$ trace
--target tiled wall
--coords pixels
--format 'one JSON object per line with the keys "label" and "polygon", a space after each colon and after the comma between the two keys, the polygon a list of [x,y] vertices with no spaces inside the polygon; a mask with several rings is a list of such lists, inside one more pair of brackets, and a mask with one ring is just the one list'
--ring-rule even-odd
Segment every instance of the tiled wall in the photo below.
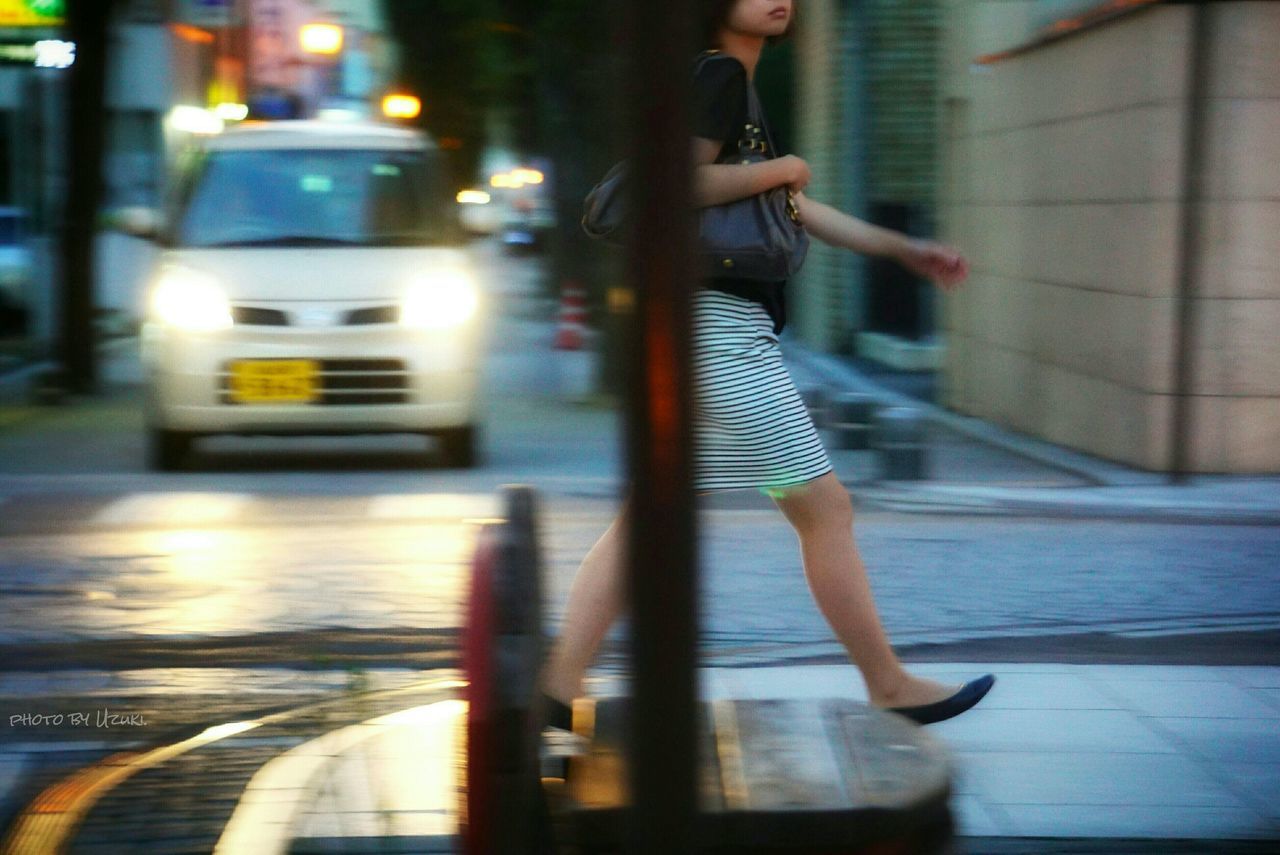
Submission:
{"label": "tiled wall", "polygon": [[[808,160],[815,176],[809,195],[863,218],[870,203],[891,202],[932,207],[936,197],[938,144],[936,129],[940,0],[806,0],[800,11],[802,21],[797,44],[797,152]],[[834,352],[850,352],[854,334],[862,328],[864,258],[817,244],[791,291],[793,311],[801,337],[811,346]]]}
{"label": "tiled wall", "polygon": [[1210,129],[1207,187],[1199,277],[1201,291],[1196,391],[1197,459],[1203,468],[1236,471],[1280,471],[1280,47],[1280,4],[1259,1],[1226,4],[1216,9],[1207,125]]}
{"label": "tiled wall", "polygon": [[[946,399],[950,406],[1068,446],[1158,471],[1168,466],[1175,373],[1180,222],[1191,8],[1164,4],[979,70],[969,65],[974,56],[1011,47],[1001,36],[1019,29],[1030,2],[949,1],[944,48],[942,219],[945,236],[966,250],[974,269],[965,291],[946,301]],[[1280,42],[1280,4],[1242,2],[1217,5],[1209,126],[1208,184],[1200,300],[1194,305],[1199,334],[1192,442],[1194,467],[1207,471],[1280,471],[1280,245],[1280,53],[1266,47]]]}
{"label": "tiled wall", "polygon": [[[797,153],[809,163],[813,179],[806,193],[816,199],[839,207],[844,186],[852,179],[846,143],[842,138],[846,118],[841,110],[845,81],[841,73],[843,32],[847,22],[835,0],[810,0],[801,9],[803,23],[797,34],[796,65],[796,106]],[[846,333],[843,328],[849,311],[850,269],[848,255],[814,241],[802,272],[789,286],[789,313],[800,336],[808,345],[827,351],[842,349]]]}

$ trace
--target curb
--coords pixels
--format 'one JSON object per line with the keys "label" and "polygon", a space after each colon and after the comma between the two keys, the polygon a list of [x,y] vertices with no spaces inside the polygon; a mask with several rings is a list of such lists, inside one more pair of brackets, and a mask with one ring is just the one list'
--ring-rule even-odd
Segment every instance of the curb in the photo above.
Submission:
{"label": "curb", "polygon": [[962,488],[941,492],[934,488],[897,485],[864,487],[859,490],[858,498],[885,510],[906,513],[1019,516],[1043,518],[1091,519],[1209,525],[1280,526],[1280,508],[1189,501],[1182,504],[1156,501],[1138,502],[1117,497],[1076,496],[1053,500],[1040,497],[998,496],[962,492]]}
{"label": "curb", "polygon": [[16,402],[20,400],[25,402],[31,378],[42,371],[52,369],[56,363],[50,361],[26,363],[0,374],[0,404]]}
{"label": "curb", "polygon": [[1098,459],[1033,438],[1014,434],[994,424],[948,411],[934,404],[909,397],[874,382],[832,355],[815,352],[791,342],[783,351],[788,357],[802,363],[810,370],[845,390],[868,394],[891,405],[909,407],[921,411],[928,420],[975,440],[1099,486],[1163,486],[1169,482],[1164,475],[1139,471]]}
{"label": "curb", "polygon": [[[49,358],[23,364],[0,374],[0,405],[29,404],[36,407],[29,398],[31,380],[42,372],[54,370],[60,365],[56,359]],[[103,363],[117,353],[138,345],[139,338],[136,334],[102,340],[98,345],[100,387],[104,387],[112,383],[102,371]]]}
{"label": "curb", "polygon": [[[1014,434],[989,422],[952,413],[932,403],[917,400],[877,384],[832,355],[817,353],[793,342],[784,346],[784,355],[839,389],[871,395],[881,402],[916,409],[929,421],[963,435],[972,440],[1076,477],[1093,486],[1073,489],[1075,495],[1047,498],[1039,488],[990,488],[955,485],[940,486],[910,482],[861,481],[856,484],[858,498],[889,510],[908,513],[988,514],[1241,525],[1280,525],[1280,502],[1242,503],[1237,499],[1206,501],[1187,491],[1182,497],[1136,499],[1132,497],[1087,495],[1095,490],[1140,487],[1192,491],[1194,487],[1172,486],[1166,475],[1135,470],[1035,439]],[[1275,495],[1280,498],[1280,479],[1268,479],[1275,484]]]}

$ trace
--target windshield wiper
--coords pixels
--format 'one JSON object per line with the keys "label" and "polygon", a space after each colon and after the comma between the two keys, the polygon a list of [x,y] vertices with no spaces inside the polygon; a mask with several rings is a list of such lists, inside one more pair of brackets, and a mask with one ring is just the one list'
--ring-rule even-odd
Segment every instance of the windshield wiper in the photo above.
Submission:
{"label": "windshield wiper", "polygon": [[281,236],[222,242],[204,245],[208,248],[280,247],[342,247],[363,245],[364,241],[333,237],[304,235]]}

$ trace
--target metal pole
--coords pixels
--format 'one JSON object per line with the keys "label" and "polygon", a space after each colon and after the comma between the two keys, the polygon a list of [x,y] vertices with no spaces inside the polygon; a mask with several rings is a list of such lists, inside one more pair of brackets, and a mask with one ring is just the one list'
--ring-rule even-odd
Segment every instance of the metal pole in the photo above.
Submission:
{"label": "metal pole", "polygon": [[244,102],[250,104],[255,93],[255,57],[254,30],[255,18],[254,0],[232,0],[239,23],[241,60]]}
{"label": "metal pole", "polygon": [[67,4],[67,32],[77,47],[75,62],[68,71],[68,183],[61,243],[62,274],[61,329],[60,357],[67,386],[74,392],[93,392],[97,386],[96,346],[93,320],[94,274],[94,245],[98,208],[102,197],[106,115],[106,77],[108,36],[113,0],[74,0]]}
{"label": "metal pole", "polygon": [[1207,3],[1200,2],[1193,5],[1191,26],[1187,84],[1187,118],[1185,126],[1183,168],[1176,326],[1174,330],[1175,365],[1169,466],[1171,481],[1176,484],[1185,483],[1193,467],[1190,448],[1193,437],[1193,396],[1195,392],[1195,352],[1198,346],[1196,326],[1200,276],[1202,220],[1205,194],[1205,165],[1208,129],[1206,119],[1209,82],[1212,12]]}
{"label": "metal pole", "polygon": [[637,298],[631,347],[628,419],[629,478],[632,487],[628,552],[633,680],[628,761],[632,802],[626,846],[631,853],[680,855],[695,852],[696,788],[696,540],[692,486],[691,390],[689,300],[694,281],[690,184],[688,104],[693,51],[693,5],[676,3],[659,6],[633,1],[626,4],[631,41],[627,93],[631,107],[634,237],[629,254],[629,279]]}

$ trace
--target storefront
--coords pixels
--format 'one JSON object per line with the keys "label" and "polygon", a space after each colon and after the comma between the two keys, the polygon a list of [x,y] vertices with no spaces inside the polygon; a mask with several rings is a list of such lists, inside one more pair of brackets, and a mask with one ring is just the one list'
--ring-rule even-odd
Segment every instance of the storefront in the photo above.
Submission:
{"label": "storefront", "polygon": [[0,371],[5,365],[46,354],[51,336],[53,309],[48,236],[57,217],[57,190],[62,184],[60,121],[61,86],[66,68],[74,61],[74,46],[63,40],[64,0],[0,0]]}

